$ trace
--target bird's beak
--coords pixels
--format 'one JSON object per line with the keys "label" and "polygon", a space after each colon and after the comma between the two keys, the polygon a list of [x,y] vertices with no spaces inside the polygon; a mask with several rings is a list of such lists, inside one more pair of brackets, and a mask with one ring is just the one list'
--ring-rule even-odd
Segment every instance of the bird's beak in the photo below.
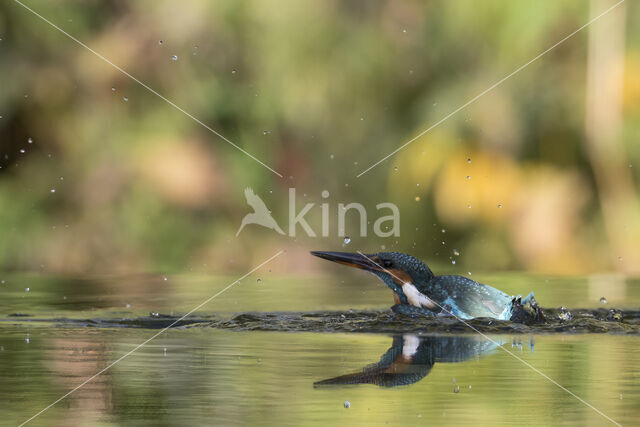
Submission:
{"label": "bird's beak", "polygon": [[334,252],[316,251],[311,251],[312,255],[331,261],[357,268],[363,269],[369,271],[383,271],[376,263],[377,261],[375,255],[369,255],[357,253]]}

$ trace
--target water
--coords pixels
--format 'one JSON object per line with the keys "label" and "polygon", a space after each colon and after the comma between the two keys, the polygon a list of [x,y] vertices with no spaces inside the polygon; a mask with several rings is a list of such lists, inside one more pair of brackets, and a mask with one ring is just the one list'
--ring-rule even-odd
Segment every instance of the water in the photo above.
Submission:
{"label": "water", "polygon": [[[484,275],[473,272],[477,279],[518,295],[533,289],[542,307],[567,306],[574,316],[565,329],[540,331],[534,327],[488,324],[488,320],[474,320],[474,325],[492,332],[484,338],[452,320],[435,325],[423,319],[390,317],[391,296],[388,290],[368,276],[284,278],[260,271],[261,284],[247,278],[185,320],[184,325],[167,331],[35,419],[33,425],[85,424],[214,425],[266,424],[297,425],[428,423],[438,425],[494,425],[607,424],[606,419],[517,360],[514,354],[552,378],[623,425],[639,424],[640,416],[640,337],[634,323],[640,300],[638,281],[547,278],[516,275]],[[83,280],[0,273],[0,360],[0,425],[18,425],[233,281],[236,277],[173,276],[166,282],[162,274]],[[610,308],[620,309],[626,318],[622,322],[580,317],[582,313],[606,316]],[[571,329],[571,322],[578,326],[591,322],[600,325],[599,333],[580,333],[581,329]],[[599,300],[604,294],[608,301],[604,308]]]}

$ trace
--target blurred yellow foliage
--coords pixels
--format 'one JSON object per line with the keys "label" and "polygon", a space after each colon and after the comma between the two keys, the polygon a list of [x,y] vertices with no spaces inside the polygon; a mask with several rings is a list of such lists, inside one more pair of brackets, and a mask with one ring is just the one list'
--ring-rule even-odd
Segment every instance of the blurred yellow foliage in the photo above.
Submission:
{"label": "blurred yellow foliage", "polygon": [[435,195],[435,206],[439,216],[444,219],[444,224],[459,225],[471,222],[482,222],[491,224],[503,223],[514,207],[514,200],[521,190],[522,174],[517,165],[513,160],[496,152],[480,152],[461,149],[457,149],[451,156],[436,180],[434,191]]}

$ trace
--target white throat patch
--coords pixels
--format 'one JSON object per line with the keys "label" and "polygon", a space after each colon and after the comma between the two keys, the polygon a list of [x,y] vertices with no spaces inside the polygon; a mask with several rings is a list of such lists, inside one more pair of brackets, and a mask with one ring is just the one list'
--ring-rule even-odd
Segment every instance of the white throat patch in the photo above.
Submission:
{"label": "white throat patch", "polygon": [[403,336],[404,343],[402,351],[403,356],[405,359],[409,359],[416,354],[420,343],[420,339],[415,335],[407,334]]}
{"label": "white throat patch", "polygon": [[436,304],[429,298],[423,294],[411,283],[405,283],[402,285],[402,289],[407,298],[408,302],[413,306],[434,309],[438,308],[437,304]]}

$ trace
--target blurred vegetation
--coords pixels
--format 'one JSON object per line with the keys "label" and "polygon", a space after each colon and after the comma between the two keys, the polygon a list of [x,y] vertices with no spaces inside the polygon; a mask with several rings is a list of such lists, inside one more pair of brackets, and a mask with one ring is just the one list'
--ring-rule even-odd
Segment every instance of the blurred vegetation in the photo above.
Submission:
{"label": "blurred vegetation", "polygon": [[[282,2],[236,1],[27,2],[33,9],[285,176],[282,180],[14,2],[0,3],[0,269],[73,273],[151,271],[223,271],[244,268],[288,247],[286,271],[317,269],[305,249],[340,249],[343,244],[332,223],[331,237],[307,238],[299,227],[296,239],[251,225],[235,238],[242,217],[251,210],[244,201],[243,188],[252,187],[286,230],[289,186],[297,188],[299,210],[307,202],[317,203],[308,221],[319,231],[318,204],[328,201],[334,214],[338,203],[363,202],[373,223],[376,203],[395,202],[401,209],[401,234],[399,238],[358,237],[355,217],[349,224],[352,251],[400,250],[455,269],[523,269],[544,272],[567,273],[613,270],[636,274],[640,268],[640,211],[638,201],[640,106],[640,5],[628,1],[363,176],[356,175],[615,3],[607,0],[587,2],[523,1],[290,1]],[[454,247],[460,254],[455,267],[450,264]],[[320,197],[324,189],[332,194],[326,201]]]}

